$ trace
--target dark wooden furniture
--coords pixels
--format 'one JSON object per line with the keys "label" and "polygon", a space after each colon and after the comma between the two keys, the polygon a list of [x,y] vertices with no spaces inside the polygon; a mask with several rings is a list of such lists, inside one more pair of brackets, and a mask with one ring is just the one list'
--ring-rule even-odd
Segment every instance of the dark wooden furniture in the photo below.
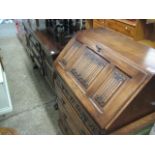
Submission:
{"label": "dark wooden furniture", "polygon": [[155,29],[154,23],[149,22],[148,23],[146,19],[138,20],[137,18],[136,20],[134,19],[130,20],[132,19],[94,19],[93,22],[93,28],[98,28],[107,27],[114,30],[122,33],[133,38],[135,40],[149,40],[154,41],[155,39],[154,35]]}
{"label": "dark wooden furniture", "polygon": [[85,24],[85,20],[79,20],[75,19],[75,20],[71,19],[65,20],[61,19],[55,19],[51,20],[41,19],[32,20],[28,19],[29,20],[20,20],[16,21],[16,25],[18,33],[17,34],[20,40],[24,46],[26,50],[32,59],[35,65],[34,67],[37,67],[41,73],[45,78],[52,88],[53,88],[53,81],[54,71],[53,62],[63,48],[64,46],[75,33],[80,30],[84,28]]}
{"label": "dark wooden furniture", "polygon": [[137,36],[136,32],[137,34],[137,29],[136,29],[138,24],[136,20],[134,21],[126,20],[110,19],[95,19],[97,20],[93,20],[93,26],[94,28],[103,27],[108,27],[122,33],[134,38]]}
{"label": "dark wooden furniture", "polygon": [[[40,21],[37,20],[37,22],[34,20],[22,20],[20,23],[19,29],[18,36],[27,52],[31,58],[34,63],[34,68],[38,68],[40,72],[45,78],[52,89],[54,86],[53,80],[54,72],[53,62],[60,52],[64,46],[63,46],[54,40],[53,36],[47,31],[45,24]],[[45,22],[45,20],[41,21]]]}
{"label": "dark wooden furniture", "polygon": [[151,113],[155,111],[155,97],[154,93],[155,85],[155,50],[140,44],[134,41],[130,38],[109,29],[103,28],[104,29],[89,30],[78,33],[67,45],[62,51],[55,62],[55,66],[57,73],[54,81],[57,95],[57,101],[59,106],[60,118],[59,123],[64,133],[69,134],[109,134],[122,127]]}

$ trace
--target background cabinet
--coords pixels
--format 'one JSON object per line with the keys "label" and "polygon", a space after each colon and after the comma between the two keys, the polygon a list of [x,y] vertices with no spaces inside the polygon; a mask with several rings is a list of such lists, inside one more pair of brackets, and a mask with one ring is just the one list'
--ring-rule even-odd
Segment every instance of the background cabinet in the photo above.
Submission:
{"label": "background cabinet", "polygon": [[85,28],[85,20],[81,19],[82,20],[74,19],[44,19],[39,19],[33,20],[27,19],[29,20],[20,20],[16,21],[17,33],[18,37],[23,45],[25,49],[34,63],[34,68],[38,68],[40,72],[45,78],[49,84],[53,89],[54,85],[53,80],[54,75],[54,71],[53,62],[66,44],[72,36],[74,36],[76,32]]}
{"label": "background cabinet", "polygon": [[[93,21],[92,19],[93,25],[89,24],[89,28],[100,28],[107,27],[114,30],[122,33],[128,36],[133,38],[134,40],[139,41],[144,44],[147,45],[154,47],[155,47],[155,28],[154,20],[140,19],[94,19]],[[90,22],[91,21],[87,22],[90,23]]]}

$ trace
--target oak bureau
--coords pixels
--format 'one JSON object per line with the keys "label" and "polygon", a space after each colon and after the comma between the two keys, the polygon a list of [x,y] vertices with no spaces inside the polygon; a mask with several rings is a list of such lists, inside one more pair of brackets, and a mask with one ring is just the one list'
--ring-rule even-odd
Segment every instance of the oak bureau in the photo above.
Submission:
{"label": "oak bureau", "polygon": [[110,134],[128,124],[154,112],[155,110],[155,49],[143,45],[122,34],[106,28],[101,29],[80,31],[76,36],[72,38],[62,51],[55,61],[54,64],[56,72],[54,79],[55,86],[57,97],[57,101],[59,108],[59,123],[61,128],[65,134]]}

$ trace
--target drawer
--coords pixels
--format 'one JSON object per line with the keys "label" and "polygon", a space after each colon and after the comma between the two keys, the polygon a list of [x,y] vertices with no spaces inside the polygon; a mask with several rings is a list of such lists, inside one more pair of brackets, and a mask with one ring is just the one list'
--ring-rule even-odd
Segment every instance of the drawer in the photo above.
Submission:
{"label": "drawer", "polygon": [[34,55],[32,51],[29,46],[25,46],[25,48],[29,56],[34,57]]}
{"label": "drawer", "polygon": [[105,134],[104,130],[101,130],[99,127],[87,112],[84,108],[74,96],[69,89],[65,83],[63,83],[62,79],[57,75],[55,82],[55,88],[57,96],[61,98],[61,92],[64,95],[77,114],[79,118],[80,118],[83,123],[91,133],[92,134]]}
{"label": "drawer", "polygon": [[105,20],[103,19],[97,19],[93,20],[93,28],[100,28],[104,27],[105,23]]}
{"label": "drawer", "polygon": [[38,60],[36,57],[33,57],[33,60],[36,65],[38,68],[42,76],[43,74],[44,76],[44,70],[43,66]]}
{"label": "drawer", "polygon": [[[73,115],[71,116],[66,109],[65,109],[63,105],[64,103],[62,100],[58,99],[57,100],[59,107],[59,109],[61,114],[60,114],[60,118],[64,117],[63,118],[66,123],[67,126],[68,124],[68,127],[67,128],[71,130],[74,135],[77,135],[86,134],[84,130],[81,128],[77,126],[76,125],[76,121],[78,121],[73,119]],[[63,114],[63,116],[61,116],[62,112]]]}
{"label": "drawer", "polygon": [[58,121],[58,124],[60,128],[63,133],[63,134],[68,135],[73,135],[73,133],[68,124],[66,120],[66,116],[63,112],[59,110],[59,117],[60,117]]}
{"label": "drawer", "polygon": [[40,57],[38,56],[43,56],[43,51],[41,45],[35,38],[31,33],[28,38],[29,40],[29,46],[32,48],[36,55],[36,56]]}
{"label": "drawer", "polygon": [[54,76],[53,78],[54,73],[54,69],[52,67],[48,62],[45,58],[44,63],[44,68],[45,74],[45,78],[52,88],[54,85],[54,78],[53,80]]}
{"label": "drawer", "polygon": [[125,34],[132,37],[134,36],[135,27],[132,26],[121,22],[120,21],[112,20],[106,20],[105,24],[107,28],[108,27],[111,28],[117,31]]}
{"label": "drawer", "polygon": [[73,123],[74,122],[73,124],[77,127],[75,128],[78,129],[79,134],[88,134],[86,135],[90,134],[89,130],[87,128],[79,117],[75,110],[74,110],[72,106],[63,94],[59,91],[59,95],[58,98],[60,105],[59,103],[59,107],[61,107],[66,111],[67,115],[70,119],[70,121],[71,119]]}
{"label": "drawer", "polygon": [[41,49],[40,43],[32,36],[34,35],[30,35],[30,38],[29,38],[31,42],[36,48],[39,52]]}
{"label": "drawer", "polygon": [[41,56],[40,52],[30,40],[30,47],[33,51],[33,52],[37,58],[40,58]]}

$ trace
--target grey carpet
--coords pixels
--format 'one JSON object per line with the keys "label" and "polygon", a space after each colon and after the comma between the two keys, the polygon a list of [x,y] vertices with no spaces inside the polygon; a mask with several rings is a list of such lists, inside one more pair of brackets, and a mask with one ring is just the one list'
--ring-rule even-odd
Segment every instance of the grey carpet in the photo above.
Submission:
{"label": "grey carpet", "polygon": [[55,98],[54,94],[47,84],[44,79],[40,74],[38,70],[33,70],[32,63],[26,52],[24,50],[16,35],[16,29],[14,24],[2,24],[0,27],[0,54],[3,58],[3,61],[8,82],[11,97],[13,106],[13,112],[10,113],[4,116],[0,116],[0,127],[8,127],[15,128],[19,134],[61,134],[60,130],[57,123],[58,117],[58,112],[54,110],[53,106],[55,103]]}

